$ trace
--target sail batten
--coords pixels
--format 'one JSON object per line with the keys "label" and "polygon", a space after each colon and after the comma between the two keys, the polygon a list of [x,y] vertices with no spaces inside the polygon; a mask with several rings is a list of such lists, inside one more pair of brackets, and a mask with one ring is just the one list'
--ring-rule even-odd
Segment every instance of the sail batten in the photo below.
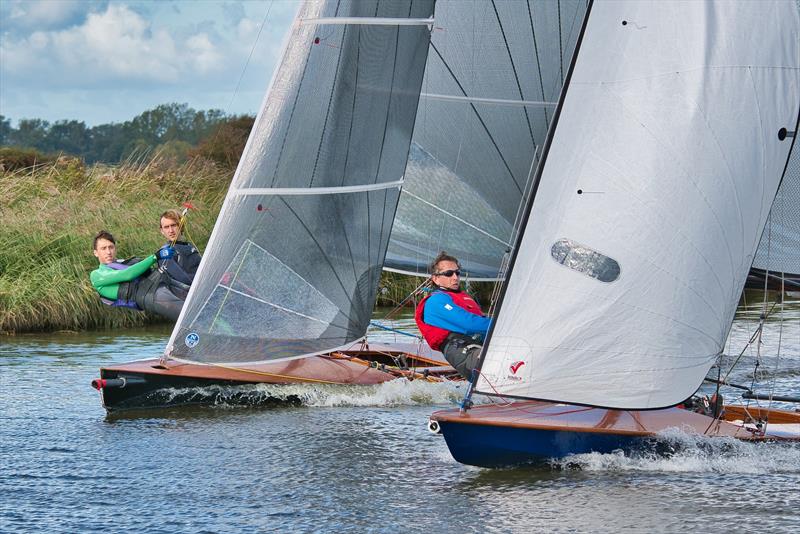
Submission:
{"label": "sail batten", "polygon": [[230,191],[230,195],[243,196],[251,195],[268,196],[272,195],[283,196],[312,195],[319,195],[342,194],[358,192],[364,192],[395,188],[400,189],[403,184],[403,179],[397,181],[372,184],[365,184],[349,186],[321,187],[281,188],[237,188]]}
{"label": "sail batten", "polygon": [[[545,160],[541,167],[539,186],[523,230],[475,390],[481,393],[623,409],[655,409],[675,404],[692,395],[723,348],[756,247],[792,147],[778,132],[796,123],[800,109],[800,18],[795,2],[626,2],[613,0],[593,3]],[[575,256],[561,263],[551,251],[559,242],[566,250],[575,242]],[[610,265],[619,266],[615,276],[597,275]]]}

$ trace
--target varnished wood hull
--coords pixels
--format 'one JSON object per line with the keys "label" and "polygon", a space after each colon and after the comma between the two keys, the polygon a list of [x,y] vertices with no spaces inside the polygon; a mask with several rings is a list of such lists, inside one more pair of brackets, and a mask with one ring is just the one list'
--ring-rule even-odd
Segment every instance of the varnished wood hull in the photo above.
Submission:
{"label": "varnished wood hull", "polygon": [[458,410],[445,410],[434,413],[431,418],[439,427],[454,458],[462,463],[484,467],[494,467],[542,462],[550,459],[591,452],[608,453],[616,450],[631,451],[650,445],[657,434],[671,428],[677,428],[684,432],[715,437],[729,437],[751,441],[770,440],[800,441],[800,413],[772,409],[770,417],[776,423],[767,425],[765,434],[756,431],[753,424],[747,424],[743,411],[731,410],[725,417],[731,421],[716,419],[678,408],[644,411],[610,410],[524,400],[505,405],[489,405],[475,407],[463,413]]}
{"label": "varnished wood hull", "polygon": [[[286,361],[243,365],[207,364],[168,361],[163,364],[157,359],[140,360],[100,368],[100,379],[93,382],[93,386],[100,390],[104,407],[110,412],[124,410],[163,407],[190,404],[215,403],[223,392],[226,403],[250,403],[253,395],[247,391],[238,392],[229,387],[251,384],[330,384],[373,385],[403,377],[436,381],[455,379],[453,370],[438,352],[417,344],[372,344],[368,349],[360,348],[319,356],[313,356]],[[397,368],[398,359],[407,365]],[[222,392],[219,387],[229,388]],[[117,381],[114,386],[106,385]]]}

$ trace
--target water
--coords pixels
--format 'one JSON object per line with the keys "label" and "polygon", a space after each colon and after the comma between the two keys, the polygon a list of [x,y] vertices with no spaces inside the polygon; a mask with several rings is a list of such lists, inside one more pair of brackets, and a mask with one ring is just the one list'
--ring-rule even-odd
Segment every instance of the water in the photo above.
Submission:
{"label": "water", "polygon": [[[800,527],[800,447],[693,438],[679,432],[666,436],[675,451],[671,456],[581,455],[545,467],[489,470],[464,466],[453,461],[442,438],[426,431],[427,416],[436,409],[453,405],[463,393],[455,385],[397,382],[369,388],[293,386],[291,391],[252,385],[254,397],[297,393],[304,399],[299,406],[180,408],[108,418],[89,383],[102,365],[158,354],[169,331],[159,328],[113,333],[59,334],[0,338],[0,532],[138,532],[159,533],[242,532],[673,532],[685,531],[797,532]],[[776,394],[800,394],[800,304],[785,309],[780,349],[780,371],[775,372],[778,321],[769,320],[758,377],[777,375]],[[757,307],[741,307],[732,331],[728,352],[738,356],[758,317]],[[755,351],[743,354],[744,365],[729,378],[750,385]]]}

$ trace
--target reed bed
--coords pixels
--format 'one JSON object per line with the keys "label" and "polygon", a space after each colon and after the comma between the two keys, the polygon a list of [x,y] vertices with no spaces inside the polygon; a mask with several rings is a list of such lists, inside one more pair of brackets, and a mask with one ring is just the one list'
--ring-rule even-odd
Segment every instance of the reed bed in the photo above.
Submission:
{"label": "reed bed", "polygon": [[179,166],[157,156],[153,158],[132,159],[119,166],[98,165],[86,168],[79,159],[63,157],[50,164],[0,174],[0,333],[128,327],[161,320],[138,312],[103,306],[89,282],[87,274],[98,266],[92,251],[92,238],[101,228],[112,232],[117,239],[119,257],[144,256],[153,252],[164,242],[158,230],[160,213],[188,201],[196,208],[190,211],[187,224],[188,235],[203,249],[211,231],[231,176],[230,171],[219,169],[201,159]]}
{"label": "reed bed", "polygon": [[[99,230],[106,229],[116,236],[119,258],[150,255],[164,242],[159,232],[159,214],[189,201],[195,208],[189,211],[185,235],[204,251],[233,172],[220,168],[206,160],[196,159],[180,165],[157,155],[130,160],[119,166],[96,165],[86,168],[79,159],[62,157],[53,162],[15,171],[0,172],[0,334],[42,331],[75,331],[139,326],[164,321],[160,317],[130,310],[102,305],[87,276],[98,264],[92,253],[92,239]],[[404,302],[423,279],[383,272],[378,293],[377,306],[393,308]],[[487,284],[470,287],[485,303],[492,288]],[[404,305],[413,306],[415,301],[409,298]]]}

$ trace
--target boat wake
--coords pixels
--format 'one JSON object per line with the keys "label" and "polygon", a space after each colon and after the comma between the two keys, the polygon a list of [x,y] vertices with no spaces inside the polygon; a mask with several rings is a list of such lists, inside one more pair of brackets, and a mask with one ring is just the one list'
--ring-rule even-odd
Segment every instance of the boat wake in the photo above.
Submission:
{"label": "boat wake", "polygon": [[314,407],[416,406],[450,404],[457,402],[463,397],[465,383],[445,382],[434,383],[421,380],[409,381],[405,379],[399,379],[371,386],[357,385],[307,384],[278,385],[274,384],[252,384],[236,386],[215,386],[184,388],[172,388],[159,391],[160,402],[169,405],[201,403],[220,407],[294,405]]}
{"label": "boat wake", "polygon": [[650,441],[647,446],[635,452],[626,454],[621,451],[606,454],[592,453],[576,455],[552,461],[552,466],[557,469],[595,471],[621,471],[701,473],[748,474],[764,474],[769,473],[800,474],[800,443],[764,443],[746,442],[732,438],[706,437],[686,433],[678,429],[669,429]]}

